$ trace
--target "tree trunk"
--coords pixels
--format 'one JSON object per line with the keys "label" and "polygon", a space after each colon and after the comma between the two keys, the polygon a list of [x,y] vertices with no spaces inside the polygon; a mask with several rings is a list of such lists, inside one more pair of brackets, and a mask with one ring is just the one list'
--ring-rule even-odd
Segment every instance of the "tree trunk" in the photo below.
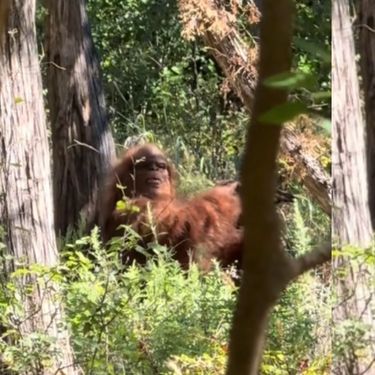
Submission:
{"label": "tree trunk", "polygon": [[[234,26],[233,15],[227,11],[223,7],[219,7],[217,2],[211,1],[206,2],[194,1],[194,11],[190,5],[184,6],[185,2],[180,0],[180,11],[183,23],[188,26],[184,30],[191,30],[192,26],[190,22],[194,22],[198,31],[196,34],[202,38],[204,42],[230,82],[232,87],[247,109],[251,113],[253,105],[254,92],[257,82],[255,43],[250,49],[243,40]],[[299,171],[304,185],[312,197],[320,206],[326,214],[331,215],[331,193],[332,189],[330,176],[310,154],[298,140],[291,129],[283,128],[280,146],[282,153],[290,156],[295,161],[295,166]],[[220,29],[214,27],[215,24],[220,24]],[[186,37],[192,38],[191,31]],[[256,5],[252,4],[256,15]]]}
{"label": "tree trunk", "polygon": [[334,0],[333,5],[332,21],[333,27],[333,96],[332,100],[333,112],[333,134],[334,144],[332,157],[334,193],[333,198],[334,204],[333,227],[335,240],[339,241],[340,245],[354,244],[365,247],[371,243],[372,233],[368,204],[368,195],[366,165],[365,132],[365,124],[362,117],[358,80],[358,74],[355,56],[354,42],[348,4],[348,0]]}
{"label": "tree trunk", "polygon": [[358,19],[360,35],[359,44],[361,66],[362,70],[363,84],[365,102],[366,124],[367,161],[368,165],[369,197],[369,202],[373,228],[375,228],[375,79],[375,35],[374,30],[375,26],[374,22],[375,18],[375,2],[372,0],[361,0],[359,3],[359,12]]}
{"label": "tree trunk", "polygon": [[[333,232],[334,240],[340,248],[349,245],[359,246],[364,248],[370,246],[372,239],[372,230],[368,199],[365,136],[365,124],[362,117],[354,41],[349,4],[349,0],[334,0],[333,5],[332,19],[333,55],[333,70],[332,79],[333,137],[334,141],[333,150]],[[333,263],[334,273],[334,289],[337,294],[338,303],[333,310],[334,327],[339,332],[346,329],[345,322],[366,323],[373,328],[373,319],[371,315],[371,301],[372,291],[370,290],[372,269],[346,256],[345,254],[335,258]],[[334,358],[333,373],[339,375],[364,374],[375,374],[374,351],[374,338],[370,332],[366,332],[362,337],[346,340],[344,352],[340,358]],[[365,349],[358,350],[358,344],[368,339]]]}
{"label": "tree trunk", "polygon": [[[55,238],[52,201],[50,163],[47,133],[43,102],[41,79],[37,50],[34,16],[35,16],[35,0],[22,1],[18,0],[1,1],[0,8],[8,3],[10,6],[0,38],[0,180],[0,224],[5,230],[5,243],[8,251],[14,258],[14,263],[24,261],[29,265],[37,263],[48,266],[56,265],[58,258]],[[25,297],[23,302],[29,318],[19,324],[21,335],[26,336],[33,332],[46,332],[57,339],[57,345],[60,352],[53,361],[48,369],[39,364],[39,374],[77,374],[66,330],[61,327],[62,320],[60,306],[53,298],[53,288],[44,289],[40,284],[29,297]],[[36,282],[30,277],[25,277],[20,288],[25,288],[31,282]],[[2,272],[8,274],[12,270],[3,266]]]}
{"label": "tree trunk", "polygon": [[330,245],[316,249],[296,259],[289,256],[282,247],[279,221],[274,203],[276,179],[276,162],[282,126],[259,122],[259,116],[271,109],[287,102],[287,91],[269,88],[262,84],[265,79],[290,70],[292,33],[293,5],[292,0],[263,0],[263,15],[261,23],[259,81],[255,94],[254,106],[246,143],[244,158],[241,171],[243,218],[244,225],[245,247],[243,259],[243,273],[236,311],[234,317],[230,338],[227,375],[257,375],[262,357],[263,345],[269,313],[287,284],[300,274],[330,258]]}
{"label": "tree trunk", "polygon": [[57,233],[64,235],[68,229],[77,229],[82,219],[90,226],[94,222],[97,204],[98,191],[114,155],[114,144],[107,120],[98,60],[94,50],[86,8],[86,0],[74,1],[68,4],[65,0],[47,0],[48,18],[46,49],[48,68],[47,72],[48,94],[52,132],[54,171],[53,179],[55,210],[55,222]]}
{"label": "tree trunk", "polygon": [[[375,2],[372,0],[361,0],[359,3],[359,31],[360,29],[359,48],[360,51],[365,103],[366,125],[366,143],[368,172],[369,202],[373,231],[375,227],[375,80],[375,26],[374,22],[375,18]],[[371,356],[375,362],[375,315],[369,308],[367,303],[364,315],[366,323],[372,328],[371,331],[372,342],[371,349]],[[362,286],[371,285],[371,274],[374,281],[375,279],[375,270],[368,267],[359,274],[363,279]],[[363,293],[364,298],[373,295],[373,292],[367,287]],[[373,363],[372,368],[372,373],[375,373],[375,363]],[[375,305],[375,298],[372,296],[372,304]]]}

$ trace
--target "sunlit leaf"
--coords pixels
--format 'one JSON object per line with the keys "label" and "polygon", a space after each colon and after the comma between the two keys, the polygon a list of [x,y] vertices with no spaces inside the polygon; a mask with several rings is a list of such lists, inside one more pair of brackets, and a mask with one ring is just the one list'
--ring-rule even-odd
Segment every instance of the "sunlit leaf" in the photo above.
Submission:
{"label": "sunlit leaf", "polygon": [[121,211],[125,211],[128,205],[127,204],[124,200],[120,200],[116,202],[116,210]]}

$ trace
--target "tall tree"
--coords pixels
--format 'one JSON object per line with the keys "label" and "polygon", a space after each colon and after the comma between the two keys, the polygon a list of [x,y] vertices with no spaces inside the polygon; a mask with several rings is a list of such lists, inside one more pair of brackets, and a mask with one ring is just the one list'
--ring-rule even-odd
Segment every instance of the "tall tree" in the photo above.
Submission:
{"label": "tall tree", "polygon": [[363,84],[365,103],[366,125],[366,140],[369,189],[369,201],[373,227],[375,228],[375,88],[374,84],[375,68],[375,35],[374,31],[375,7],[375,2],[372,0],[361,0],[359,3],[358,23],[359,27],[359,48],[361,67],[361,74],[363,78]]}
{"label": "tall tree", "polygon": [[99,62],[95,52],[86,11],[86,0],[73,1],[68,7],[65,0],[47,0],[46,4],[48,12],[46,51],[48,66],[47,72],[48,92],[48,99],[52,132],[54,171],[53,177],[56,229],[58,234],[64,235],[68,229],[76,229],[82,219],[90,226],[94,220],[98,194],[103,176],[114,156],[114,143],[107,121],[104,97],[99,69]]}
{"label": "tall tree", "polygon": [[[354,40],[351,19],[349,0],[334,0],[333,5],[332,17],[333,61],[332,81],[333,91],[332,105],[333,109],[333,190],[333,238],[339,248],[345,249],[345,245],[352,245],[364,248],[370,246],[372,239],[372,230],[368,198],[368,179],[366,161],[365,124],[362,114]],[[334,289],[337,294],[338,303],[333,310],[334,326],[338,333],[341,326],[344,330],[347,322],[364,323],[373,327],[370,305],[372,292],[369,287],[372,270],[365,264],[361,264],[349,258],[344,251],[342,255],[334,258],[333,266],[334,270]],[[373,337],[366,345],[366,349],[357,350],[358,342],[346,342],[345,349],[333,366],[333,373],[338,375],[361,374],[374,374],[375,370]],[[365,336],[354,338],[354,341],[365,341]]]}
{"label": "tall tree", "polygon": [[333,226],[335,238],[342,244],[355,244],[368,247],[372,238],[372,232],[368,204],[368,195],[366,165],[365,128],[361,110],[358,79],[358,73],[356,64],[354,42],[348,0],[334,0],[333,5],[332,19],[333,57],[333,75],[332,79],[333,93],[332,103],[333,109],[333,135],[334,143],[332,159],[333,167],[334,201],[335,211],[333,217]]}
{"label": "tall tree", "polygon": [[[35,0],[1,0],[0,5],[0,13],[4,22],[1,29],[0,40],[0,158],[0,226],[5,229],[5,242],[7,251],[14,257],[14,264],[8,268],[2,264],[4,274],[11,272],[21,260],[28,265],[39,264],[50,266],[56,265],[58,259],[54,228],[51,183],[51,173],[47,131],[44,110],[41,78],[37,50],[35,24]],[[75,368],[67,331],[62,326],[61,308],[55,299],[53,289],[39,285],[35,286],[36,280],[31,276],[23,278],[19,288],[24,291],[27,285],[34,285],[32,294],[23,297],[23,301],[28,318],[19,323],[19,329],[23,337],[35,332],[46,332],[56,338],[58,353],[48,368],[41,363],[36,364],[35,371],[41,374],[76,374],[80,372]],[[4,16],[3,10],[7,7],[7,11]]]}
{"label": "tall tree", "polygon": [[245,229],[245,249],[243,263],[244,270],[230,339],[227,375],[254,375],[258,374],[269,313],[284,289],[294,278],[309,269],[329,259],[330,255],[330,244],[318,248],[296,259],[291,258],[282,247],[278,217],[275,210],[274,200],[276,181],[276,161],[281,133],[281,125],[261,122],[261,115],[274,108],[287,102],[287,91],[268,87],[263,84],[264,80],[277,74],[289,72],[291,63],[291,53],[293,2],[289,0],[264,0],[260,37],[259,79],[256,90],[251,122],[248,131],[243,165],[241,173],[244,229]]}

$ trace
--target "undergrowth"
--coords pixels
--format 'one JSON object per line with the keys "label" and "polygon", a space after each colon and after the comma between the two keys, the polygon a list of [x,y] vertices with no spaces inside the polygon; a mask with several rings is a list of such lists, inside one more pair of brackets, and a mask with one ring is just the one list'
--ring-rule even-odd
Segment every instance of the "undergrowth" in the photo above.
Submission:
{"label": "undergrowth", "polygon": [[[165,374],[223,374],[228,353],[228,337],[238,289],[228,275],[217,264],[210,273],[202,275],[194,264],[185,272],[172,258],[169,250],[158,245],[152,244],[154,256],[150,256],[145,266],[133,265],[125,268],[120,261],[120,252],[124,247],[122,240],[113,241],[110,249],[104,249],[99,240],[99,234],[96,228],[90,235],[77,240],[63,249],[60,265],[51,269],[34,265],[30,267],[22,266],[8,278],[1,278],[0,295],[0,325],[3,329],[0,339],[0,360],[17,373],[26,372],[37,375],[35,364],[42,363],[47,366],[50,358],[57,355],[54,339],[41,331],[25,336],[20,335],[17,324],[28,317],[22,306],[22,292],[16,287],[18,279],[30,272],[37,276],[40,284],[52,279],[58,288],[58,298],[64,305],[65,323],[70,330],[77,361],[81,364],[86,374],[128,374],[132,375]],[[322,275],[322,271],[318,270],[304,275],[286,290],[272,315],[261,374],[328,374],[331,357],[329,344],[330,302],[329,285]],[[288,214],[289,232],[289,243],[298,253],[306,251],[315,240],[300,218],[305,214],[303,205],[295,204]],[[137,240],[136,234],[129,232],[126,239],[127,246],[133,247]]]}

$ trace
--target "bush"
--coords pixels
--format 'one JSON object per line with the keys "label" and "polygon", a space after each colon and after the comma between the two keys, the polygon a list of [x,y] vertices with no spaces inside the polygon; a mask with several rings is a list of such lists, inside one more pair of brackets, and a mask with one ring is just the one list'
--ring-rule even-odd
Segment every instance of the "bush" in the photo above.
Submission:
{"label": "bush", "polygon": [[[98,239],[98,231],[94,230],[91,235],[78,240],[64,249],[60,266],[52,269],[36,266],[19,268],[8,281],[1,282],[0,297],[0,323],[14,339],[8,342],[5,335],[0,338],[1,359],[13,370],[23,372],[35,370],[37,363],[48,364],[49,358],[55,355],[54,338],[40,332],[23,337],[17,335],[14,323],[28,317],[17,296],[21,293],[16,287],[18,277],[22,277],[28,272],[33,272],[41,283],[52,278],[60,291],[60,298],[64,301],[67,324],[71,331],[71,339],[79,362],[88,374],[224,374],[228,345],[228,338],[237,291],[236,286],[217,264],[209,274],[202,275],[194,265],[187,271],[181,270],[166,248],[153,244],[152,249],[156,255],[150,258],[144,267],[136,265],[124,268],[120,262],[119,252],[124,247],[122,239],[115,240],[109,249],[104,249]],[[328,298],[328,287],[324,286],[319,275],[312,273],[303,277],[286,291],[272,315],[262,370],[262,374],[324,374],[330,361],[327,335],[330,309]],[[137,239],[130,231],[125,238],[127,245],[133,247]]]}
{"label": "bush", "polygon": [[[192,359],[203,358],[210,358],[214,368],[216,362],[222,363],[235,299],[233,283],[228,283],[219,267],[203,277],[194,265],[187,271],[182,271],[177,263],[171,259],[169,252],[164,247],[154,246],[157,256],[150,259],[145,267],[133,265],[118,272],[122,267],[117,262],[118,253],[113,245],[111,255],[97,249],[91,254],[95,258],[93,262],[76,250],[67,252],[65,265],[69,268],[69,279],[64,286],[67,304],[66,310],[73,333],[73,340],[79,360],[87,364],[87,369],[97,373],[138,373],[142,374],[155,373],[167,373],[174,367],[190,366]],[[79,243],[93,245],[93,237]]]}

